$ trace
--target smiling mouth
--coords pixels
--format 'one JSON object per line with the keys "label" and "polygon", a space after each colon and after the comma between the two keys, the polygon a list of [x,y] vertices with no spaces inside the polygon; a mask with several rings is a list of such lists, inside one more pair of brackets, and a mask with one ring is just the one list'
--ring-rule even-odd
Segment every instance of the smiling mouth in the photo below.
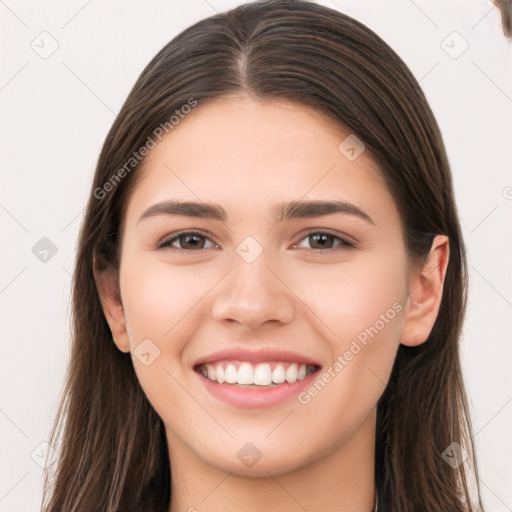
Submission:
{"label": "smiling mouth", "polygon": [[260,389],[274,387],[285,384],[292,384],[303,379],[319,370],[319,367],[303,363],[278,362],[265,362],[255,363],[244,361],[219,361],[214,363],[205,363],[194,366],[194,370],[210,380],[218,383],[240,387]]}

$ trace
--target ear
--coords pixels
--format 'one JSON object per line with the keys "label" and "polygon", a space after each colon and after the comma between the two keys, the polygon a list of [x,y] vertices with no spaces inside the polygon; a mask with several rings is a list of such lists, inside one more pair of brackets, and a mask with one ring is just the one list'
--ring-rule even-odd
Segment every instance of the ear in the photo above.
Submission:
{"label": "ear", "polygon": [[400,343],[409,346],[418,346],[428,339],[438,314],[443,293],[444,282],[449,259],[449,239],[443,235],[437,235],[433,241],[430,252],[421,268],[413,270],[409,280],[409,290],[408,303],[400,338]]}
{"label": "ear", "polygon": [[122,303],[120,294],[118,274],[116,270],[108,268],[99,272],[94,264],[94,275],[104,314],[111,331],[114,342],[120,351],[125,352],[130,352],[130,342]]}

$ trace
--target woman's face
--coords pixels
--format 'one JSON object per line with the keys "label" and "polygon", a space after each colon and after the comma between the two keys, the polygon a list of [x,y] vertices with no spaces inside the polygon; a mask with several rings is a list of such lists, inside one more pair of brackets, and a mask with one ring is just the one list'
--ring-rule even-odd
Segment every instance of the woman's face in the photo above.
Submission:
{"label": "woman's face", "polygon": [[376,404],[388,380],[398,346],[407,305],[409,268],[398,211],[368,151],[346,130],[306,107],[284,102],[230,98],[197,107],[149,152],[142,177],[130,198],[124,218],[119,286],[128,335],[115,340],[122,351],[132,350],[133,365],[144,392],[165,424],[170,449],[232,473],[257,475],[276,474],[302,467],[349,445],[352,438],[370,439],[374,432]]}

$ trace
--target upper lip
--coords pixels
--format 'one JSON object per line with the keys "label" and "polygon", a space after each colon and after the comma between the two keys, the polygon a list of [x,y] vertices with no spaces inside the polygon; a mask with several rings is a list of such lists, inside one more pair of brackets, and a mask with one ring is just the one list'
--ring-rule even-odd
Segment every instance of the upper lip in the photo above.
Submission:
{"label": "upper lip", "polygon": [[305,364],[318,367],[322,366],[318,362],[307,356],[302,355],[292,351],[275,348],[263,348],[256,350],[251,350],[242,347],[238,348],[234,347],[217,351],[202,357],[195,362],[193,366],[203,364],[212,363],[229,360],[234,360],[252,362],[256,363],[261,362],[287,362]]}

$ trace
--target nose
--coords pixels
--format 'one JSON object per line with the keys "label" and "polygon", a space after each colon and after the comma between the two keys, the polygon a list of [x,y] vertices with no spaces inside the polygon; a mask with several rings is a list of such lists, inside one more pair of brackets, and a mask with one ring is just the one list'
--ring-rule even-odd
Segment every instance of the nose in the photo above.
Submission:
{"label": "nose", "polygon": [[295,315],[294,293],[286,286],[285,281],[279,274],[279,269],[271,266],[265,251],[252,263],[247,262],[236,253],[234,257],[233,267],[220,284],[212,308],[212,316],[214,320],[239,324],[251,329],[255,329],[268,323],[285,324],[292,322]]}

